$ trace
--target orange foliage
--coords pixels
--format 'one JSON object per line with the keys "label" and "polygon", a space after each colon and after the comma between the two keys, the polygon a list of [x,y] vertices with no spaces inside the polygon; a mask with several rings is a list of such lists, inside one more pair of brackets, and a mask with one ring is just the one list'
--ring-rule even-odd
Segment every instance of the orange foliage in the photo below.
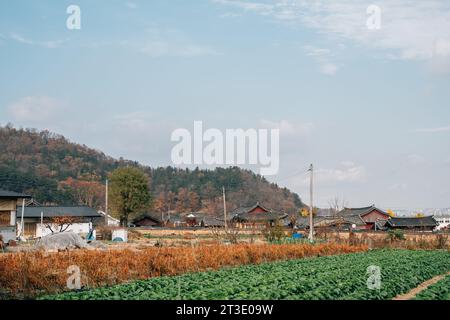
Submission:
{"label": "orange foliage", "polygon": [[79,266],[82,274],[82,286],[87,287],[95,287],[122,283],[127,281],[167,275],[175,275],[190,272],[216,270],[226,266],[234,266],[308,257],[358,252],[367,250],[367,246],[356,246],[329,243],[320,245],[298,244],[288,244],[280,245],[266,244],[262,245],[240,244],[231,246],[219,245],[193,247],[151,248],[143,250],[131,250],[127,249],[102,251],[94,250],[81,250],[55,253],[33,252],[26,252],[0,255],[0,297],[32,297],[40,294],[61,292],[65,290],[68,276],[67,268],[72,265]]}

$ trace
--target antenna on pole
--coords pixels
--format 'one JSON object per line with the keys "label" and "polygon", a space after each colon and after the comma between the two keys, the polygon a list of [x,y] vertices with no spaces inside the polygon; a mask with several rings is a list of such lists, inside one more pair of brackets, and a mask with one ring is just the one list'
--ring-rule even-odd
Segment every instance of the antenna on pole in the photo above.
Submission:
{"label": "antenna on pole", "polygon": [[226,203],[226,199],[225,188],[223,185],[223,198],[224,214],[224,225],[226,231],[227,229],[227,216]]}
{"label": "antenna on pole", "polygon": [[109,183],[108,179],[106,179],[106,183],[105,198],[105,225],[108,226],[108,191]]}
{"label": "antenna on pole", "polygon": [[309,170],[307,171],[310,171],[310,212],[309,221],[310,227],[309,238],[310,242],[313,242],[314,240],[314,234],[313,215],[313,164],[311,164]]}

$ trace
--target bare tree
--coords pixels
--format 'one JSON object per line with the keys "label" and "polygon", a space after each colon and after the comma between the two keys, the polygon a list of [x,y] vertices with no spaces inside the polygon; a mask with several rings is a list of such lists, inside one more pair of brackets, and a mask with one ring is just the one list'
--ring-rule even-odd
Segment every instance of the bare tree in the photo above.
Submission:
{"label": "bare tree", "polygon": [[329,202],[330,211],[337,225],[337,230],[338,234],[339,234],[341,227],[341,217],[338,216],[338,213],[345,208],[346,204],[346,202],[344,198],[341,199],[339,196],[336,196],[331,200]]}

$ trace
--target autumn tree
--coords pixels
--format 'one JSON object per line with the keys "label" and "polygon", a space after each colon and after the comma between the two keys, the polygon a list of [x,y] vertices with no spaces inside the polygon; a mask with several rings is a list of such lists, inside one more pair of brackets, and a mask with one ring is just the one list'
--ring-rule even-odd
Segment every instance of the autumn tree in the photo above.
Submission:
{"label": "autumn tree", "polygon": [[187,210],[185,209],[188,209],[189,194],[187,189],[185,188],[180,188],[178,191],[176,198],[177,198],[176,202],[176,206],[175,210],[178,212],[182,212]]}
{"label": "autumn tree", "polygon": [[110,175],[110,196],[113,213],[120,221],[121,225],[126,227],[131,216],[139,213],[139,211],[147,209],[151,203],[151,196],[149,191],[148,178],[142,170],[132,167],[124,167],[114,170]]}
{"label": "autumn tree", "polygon": [[197,212],[201,207],[200,198],[199,196],[196,192],[190,191],[188,195],[189,199],[189,208],[191,212]]}
{"label": "autumn tree", "polygon": [[395,217],[395,213],[392,211],[394,210],[388,209],[387,212],[390,217]]}
{"label": "autumn tree", "polygon": [[45,224],[44,222],[45,227],[51,231],[51,233],[59,233],[67,231],[71,225],[72,225],[77,221],[75,217],[67,216],[57,216],[46,219]]}
{"label": "autumn tree", "polygon": [[85,205],[93,208],[97,208],[104,207],[105,188],[103,184],[99,181],[99,177],[92,175],[87,176],[82,176],[77,179],[70,177],[63,181],[59,183],[60,188],[66,191],[68,191],[73,195],[74,199],[78,205]]}
{"label": "autumn tree", "polygon": [[167,202],[166,195],[164,192],[160,192],[158,196],[155,199],[153,205],[154,210],[159,213],[162,213],[167,212]]}

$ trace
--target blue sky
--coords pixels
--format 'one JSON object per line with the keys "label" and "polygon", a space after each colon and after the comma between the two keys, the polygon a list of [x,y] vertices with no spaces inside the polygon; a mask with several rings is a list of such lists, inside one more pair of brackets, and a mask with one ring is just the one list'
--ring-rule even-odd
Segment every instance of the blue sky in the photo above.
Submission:
{"label": "blue sky", "polygon": [[[324,1],[291,0],[277,1],[236,1],[228,0],[164,1],[30,1],[0,1],[0,123],[56,131],[73,140],[99,149],[113,156],[136,160],[152,166],[170,165],[171,133],[176,127],[192,129],[194,120],[203,120],[204,126],[218,129],[273,127],[281,129],[280,175],[267,178],[297,192],[307,201],[308,189],[305,170],[312,161],[317,169],[317,205],[324,206],[337,195],[350,206],[376,204],[383,207],[450,207],[450,6],[443,1],[366,1],[358,0]],[[381,30],[368,30],[366,9],[371,3],[381,7]],[[81,30],[68,30],[66,8],[73,3],[81,8]]]}

